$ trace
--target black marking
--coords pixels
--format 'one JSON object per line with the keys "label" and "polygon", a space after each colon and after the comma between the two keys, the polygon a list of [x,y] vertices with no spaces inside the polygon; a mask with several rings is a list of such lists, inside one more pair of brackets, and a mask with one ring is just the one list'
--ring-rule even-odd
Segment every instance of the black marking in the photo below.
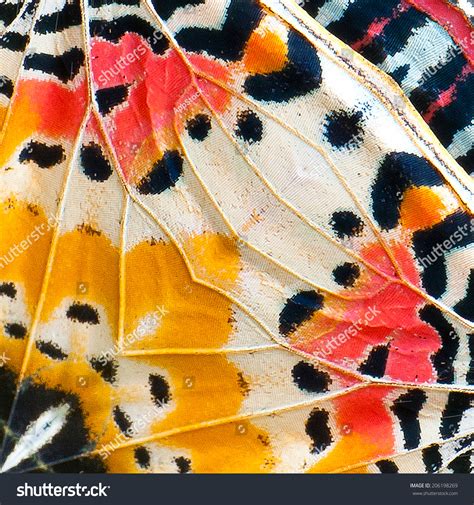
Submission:
{"label": "black marking", "polygon": [[151,464],[151,459],[150,452],[146,447],[143,446],[135,448],[134,453],[135,460],[138,466],[139,466],[144,469],[149,469]]}
{"label": "black marking", "polygon": [[380,378],[384,376],[390,348],[389,349],[389,345],[380,345],[372,348],[366,360],[360,365],[359,370],[363,374],[378,378]]}
{"label": "black marking", "polygon": [[293,367],[292,372],[293,380],[298,387],[304,391],[320,393],[325,392],[329,390],[329,386],[332,382],[329,374],[316,368],[310,363],[303,361],[301,361]]}
{"label": "black marking", "polygon": [[111,384],[115,383],[118,369],[118,363],[113,360],[107,360],[103,357],[99,358],[94,357],[90,359],[90,363],[92,367],[96,372],[100,374],[105,381],[111,383]]}
{"label": "black marking", "polygon": [[75,26],[79,26],[82,23],[80,6],[77,0],[72,1],[68,0],[61,10],[41,16],[36,22],[35,27],[35,31],[42,34],[55,33],[60,32],[68,28]]}
{"label": "black marking", "polygon": [[128,416],[119,406],[115,406],[113,410],[113,415],[114,421],[124,435],[129,438],[132,436],[130,432],[133,428],[133,424]]}
{"label": "black marking", "polygon": [[94,457],[86,457],[78,458],[58,464],[52,465],[48,467],[48,472],[78,474],[93,474],[106,473],[107,469],[104,462],[100,456],[96,456]]}
{"label": "black marking", "polygon": [[150,391],[154,402],[157,406],[162,407],[170,401],[171,397],[169,384],[163,376],[154,374],[149,374],[149,381]]}
{"label": "black marking", "polygon": [[165,53],[169,46],[169,42],[165,36],[150,24],[140,17],[135,15],[125,15],[109,21],[98,19],[91,20],[89,25],[91,37],[100,37],[104,39],[115,43],[119,42],[123,35],[127,33],[135,33],[141,36],[144,40],[148,42],[154,53],[161,55]]}
{"label": "black marking", "polygon": [[256,0],[237,1],[232,0],[228,6],[224,23],[219,29],[197,28],[186,28],[178,32],[175,38],[180,46],[189,51],[199,53],[205,52],[211,56],[228,61],[236,61],[243,57],[245,45],[252,33],[258,25],[263,15],[263,11]]}
{"label": "black marking", "polygon": [[419,311],[420,318],[435,329],[441,339],[441,346],[439,350],[432,355],[431,359],[438,375],[438,383],[449,384],[454,382],[455,378],[454,361],[456,357],[459,346],[460,339],[455,329],[445,318],[440,309],[432,305],[427,305]]}
{"label": "black marking", "polygon": [[27,333],[27,328],[23,325],[19,323],[7,323],[4,327],[5,333],[9,336],[16,339],[24,339]]}
{"label": "black marking", "polygon": [[41,168],[49,168],[65,160],[65,155],[63,147],[60,145],[54,145],[50,146],[41,142],[31,141],[21,152],[19,156],[19,161],[23,163],[31,161],[35,163]]}
{"label": "black marking", "polygon": [[166,151],[162,159],[156,162],[149,174],[140,181],[137,187],[138,191],[142,194],[159,194],[168,189],[175,186],[176,183],[182,174],[183,168],[183,159],[178,151]]}
{"label": "black marking", "polygon": [[99,324],[99,316],[97,310],[89,304],[85,304],[76,302],[71,305],[67,311],[67,317],[73,321],[92,325]]}
{"label": "black marking", "polygon": [[116,106],[122,103],[127,99],[128,95],[128,85],[116,85],[118,86],[107,88],[101,89],[96,92],[96,98],[99,110],[102,115],[106,115],[110,113]]}
{"label": "black marking", "polygon": [[471,269],[468,279],[468,284],[467,291],[465,297],[461,300],[453,307],[456,312],[462,317],[470,321],[474,321],[474,269]]}
{"label": "black marking", "polygon": [[421,430],[419,420],[419,413],[426,401],[426,394],[421,390],[417,389],[413,389],[407,392],[396,399],[390,408],[399,420],[400,424],[405,440],[404,447],[409,450],[418,447],[421,437]]}
{"label": "black marking", "polygon": [[0,368],[0,425],[0,448],[3,441],[6,431],[4,427],[6,426],[11,410],[12,405],[16,394],[17,385],[18,381],[15,373],[5,365]]}
{"label": "black marking", "polygon": [[[19,391],[9,424],[9,429],[5,435],[3,450],[0,459],[0,465],[4,463],[4,457],[12,452],[18,441],[32,423],[51,408],[63,405],[68,405],[69,409],[62,428],[53,438],[38,449],[35,454],[22,460],[13,471],[27,471],[39,466],[43,467],[55,462],[65,460],[90,451],[95,447],[90,438],[88,429],[85,422],[85,416],[79,396],[69,391],[64,392],[59,384],[54,388],[49,388],[45,384],[31,380],[26,380],[19,385]],[[4,377],[2,370],[6,367],[0,367],[0,377],[1,382],[0,395],[4,395],[5,388]],[[4,409],[4,403],[0,400],[0,410]]]}
{"label": "black marking", "polygon": [[288,336],[297,329],[298,326],[310,319],[314,312],[322,308],[324,299],[323,295],[315,291],[301,291],[289,299],[287,301],[283,309],[280,314],[279,321],[279,330],[282,335]]}
{"label": "black marking", "polygon": [[90,143],[90,144],[82,146],[80,156],[82,170],[87,177],[93,181],[102,182],[107,180],[112,174],[112,167],[104,155],[100,146],[95,143]]}
{"label": "black marking", "polygon": [[452,437],[459,432],[461,421],[464,414],[471,406],[471,394],[462,392],[450,392],[448,396],[448,400],[442,415],[442,419],[440,429],[440,433],[443,439],[447,439]]}
{"label": "black marking", "polygon": [[392,152],[385,157],[378,170],[371,192],[373,214],[378,224],[385,230],[389,230],[397,226],[400,218],[400,207],[403,200],[404,192],[409,188],[413,186],[432,186],[441,185],[443,182],[440,176],[427,160],[415,155],[402,152]]}
{"label": "black marking", "polygon": [[74,79],[81,69],[84,62],[84,52],[75,46],[61,55],[53,55],[42,53],[38,53],[28,54],[24,61],[24,68],[28,69],[41,71],[47,74],[55,76],[64,83]]}
{"label": "black marking", "polygon": [[281,71],[250,76],[246,80],[244,86],[245,91],[251,96],[257,100],[271,102],[287,102],[291,99],[302,96],[314,91],[319,88],[322,78],[322,72],[319,58],[315,49],[304,37],[292,30],[289,35],[288,40],[288,62]]}
{"label": "black marking", "polygon": [[29,36],[27,35],[21,34],[17,32],[6,32],[0,39],[0,48],[4,48],[16,52],[21,52],[25,51],[29,41]]}
{"label": "black marking", "polygon": [[35,344],[37,349],[42,353],[46,355],[52,359],[61,361],[66,359],[67,355],[55,342],[39,340],[35,342]]}
{"label": "black marking", "polygon": [[0,94],[2,94],[8,98],[11,98],[12,94],[13,94],[14,86],[13,82],[6,76],[1,75],[3,76],[0,76]]}
{"label": "black marking", "polygon": [[422,458],[426,469],[428,473],[433,473],[440,469],[442,465],[442,457],[440,453],[438,444],[432,444],[422,450]]}
{"label": "black marking", "polygon": [[470,474],[472,468],[471,463],[471,459],[473,452],[472,450],[462,454],[449,463],[447,467],[455,473],[459,473]]}
{"label": "black marking", "polygon": [[205,3],[205,0],[165,0],[167,1],[159,0],[152,0],[153,7],[159,16],[164,20],[169,19],[173,13],[177,10],[182,7],[187,7],[196,6]]}
{"label": "black marking", "polygon": [[389,460],[380,460],[375,463],[381,473],[398,473],[399,470],[397,466],[393,461]]}
{"label": "black marking", "polygon": [[312,440],[312,445],[311,452],[316,453],[320,453],[330,445],[333,440],[331,434],[328,421],[329,419],[329,415],[327,411],[317,408],[316,408],[311,412],[307,421],[305,430],[307,434]]}
{"label": "black marking", "polygon": [[4,282],[4,283],[0,283],[0,295],[3,295],[13,299],[15,298],[17,294],[17,290],[13,282]]}
{"label": "black marking", "polygon": [[467,384],[472,385],[474,385],[474,333],[472,333],[467,335],[468,339],[469,352],[470,358],[469,368],[467,373],[466,376],[466,380]]}
{"label": "black marking", "polygon": [[326,138],[333,147],[337,149],[349,149],[359,147],[363,139],[362,138],[363,133],[362,122],[363,115],[361,111],[352,111],[340,110],[329,113],[326,117],[323,132]]}
{"label": "black marking", "polygon": [[358,236],[362,234],[364,228],[364,224],[361,218],[359,217],[351,211],[337,211],[333,213],[331,220],[331,225],[334,231],[338,237],[342,239],[347,238],[354,236]]}
{"label": "black marking", "polygon": [[182,474],[187,473],[189,473],[191,469],[191,460],[182,456],[175,458],[175,461],[178,468],[178,472]]}
{"label": "black marking", "polygon": [[347,288],[353,286],[360,275],[360,267],[355,263],[347,262],[343,264],[336,267],[333,271],[333,277],[336,283]]}
{"label": "black marking", "polygon": [[238,113],[237,120],[237,125],[235,131],[237,136],[238,136],[249,143],[257,142],[262,139],[263,131],[263,126],[262,122],[258,116],[254,111],[250,110],[246,110]]}
{"label": "black marking", "polygon": [[[471,232],[471,217],[461,210],[450,215],[444,220],[428,229],[415,232],[413,236],[413,247],[418,261],[423,270],[421,277],[423,286],[430,295],[436,298],[441,297],[446,290],[447,286],[447,282],[446,261],[445,254],[454,249],[464,247],[473,242],[474,238]],[[450,246],[445,248],[444,241]]]}
{"label": "black marking", "polygon": [[191,138],[195,140],[202,141],[207,137],[211,128],[211,121],[208,115],[204,114],[198,114],[187,122],[186,128]]}

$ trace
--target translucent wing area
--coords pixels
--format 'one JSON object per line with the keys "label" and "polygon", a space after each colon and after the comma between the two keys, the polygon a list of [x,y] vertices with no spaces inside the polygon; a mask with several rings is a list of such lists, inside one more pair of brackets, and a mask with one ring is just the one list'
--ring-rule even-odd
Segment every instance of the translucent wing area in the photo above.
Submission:
{"label": "translucent wing area", "polygon": [[[472,185],[392,82],[359,57],[346,58],[348,49],[288,1],[220,1],[57,0],[26,2],[1,37],[3,85],[0,89],[4,120],[1,132],[0,353],[1,471],[107,472],[297,472],[394,471],[469,471],[473,427],[473,268]],[[20,38],[25,45],[5,43]]]}
{"label": "translucent wing area", "polygon": [[444,0],[415,0],[403,1],[395,0],[380,2],[376,0],[359,0],[352,2],[348,0],[311,0],[300,3],[306,11],[327,29],[396,80],[412,103],[451,154],[470,175],[474,172],[474,130],[472,124],[474,105],[472,100],[474,48],[473,22],[467,18],[473,14],[473,7],[469,3]]}

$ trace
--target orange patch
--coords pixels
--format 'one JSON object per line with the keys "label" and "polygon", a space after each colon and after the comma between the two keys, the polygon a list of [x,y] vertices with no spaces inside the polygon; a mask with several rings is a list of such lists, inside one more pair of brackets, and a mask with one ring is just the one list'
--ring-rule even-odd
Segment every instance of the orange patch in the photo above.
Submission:
{"label": "orange patch", "polygon": [[276,34],[268,30],[256,31],[251,35],[247,45],[244,61],[245,66],[248,72],[256,74],[261,73],[265,74],[282,70],[286,62],[287,54],[287,48],[285,42]]}
{"label": "orange patch", "polygon": [[412,187],[405,192],[401,206],[400,212],[402,225],[406,228],[413,230],[427,228],[435,224],[440,221],[446,212],[446,208],[441,198],[433,190],[425,186],[420,187]]}

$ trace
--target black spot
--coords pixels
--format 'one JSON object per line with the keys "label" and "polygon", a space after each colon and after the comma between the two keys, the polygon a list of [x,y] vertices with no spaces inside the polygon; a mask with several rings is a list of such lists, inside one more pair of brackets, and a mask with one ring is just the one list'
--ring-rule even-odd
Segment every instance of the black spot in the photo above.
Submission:
{"label": "black spot", "polygon": [[55,76],[64,83],[74,79],[79,72],[84,62],[84,53],[81,49],[74,47],[60,55],[53,55],[42,53],[37,53],[26,55],[24,62],[24,68],[28,69],[41,71],[47,74]]}
{"label": "black spot", "polygon": [[23,163],[25,162],[32,161],[36,163],[41,168],[49,168],[65,160],[65,156],[63,147],[59,145],[54,145],[50,146],[40,142],[32,141],[20,152],[19,161]]}
{"label": "black spot", "polygon": [[4,295],[12,299],[16,298],[17,291],[14,283],[9,282],[11,283],[0,283],[0,295]]}
{"label": "black spot", "polygon": [[332,381],[328,373],[317,369],[311,364],[305,361],[301,361],[293,367],[292,372],[293,379],[296,385],[301,389],[310,392],[315,392],[320,393],[328,391],[330,385]]}
{"label": "black spot", "polygon": [[137,187],[138,191],[142,194],[159,194],[168,189],[174,187],[179,178],[182,174],[183,168],[183,160],[178,151],[166,151],[162,159],[155,163],[151,171],[140,182]]}
{"label": "black spot", "polygon": [[362,233],[364,226],[363,221],[355,214],[351,211],[337,211],[333,213],[331,221],[331,225],[334,231],[338,237],[342,239],[354,236],[358,236]]}
{"label": "black spot", "polygon": [[453,437],[459,430],[462,418],[465,412],[471,408],[471,394],[462,392],[450,392],[448,396],[448,400],[442,415],[442,419],[440,429],[440,433],[443,439],[447,439]]}
{"label": "black spot", "polygon": [[263,127],[262,122],[255,112],[251,110],[240,111],[237,117],[237,121],[236,132],[237,136],[250,143],[261,141],[263,132]]}
{"label": "black spot", "polygon": [[392,461],[388,460],[381,460],[375,463],[381,473],[398,473],[398,468],[396,464]]}
{"label": "black spot", "polygon": [[90,359],[90,363],[93,369],[102,376],[102,377],[106,382],[113,383],[115,382],[118,368],[117,362],[113,360],[107,360],[104,358],[98,358],[94,357]]}
{"label": "black spot", "polygon": [[124,435],[129,438],[131,435],[129,432],[133,426],[132,422],[128,416],[119,406],[114,406],[113,413],[114,421]]}
{"label": "black spot", "polygon": [[357,147],[361,144],[363,132],[362,123],[363,115],[361,111],[353,111],[353,112],[342,110],[337,111],[333,111],[326,116],[323,133],[332,146],[337,149],[346,148],[353,148]]}
{"label": "black spot", "polygon": [[49,341],[44,341],[40,340],[35,342],[36,348],[42,353],[48,356],[52,359],[61,361],[67,359],[67,354],[63,352],[63,351],[56,343]]}
{"label": "black spot", "polygon": [[419,413],[426,401],[426,394],[421,390],[417,389],[413,389],[407,392],[396,399],[390,408],[399,420],[400,424],[405,440],[404,447],[409,450],[419,446],[421,435],[421,430],[419,420]]}
{"label": "black spot", "polygon": [[[447,284],[446,260],[445,255],[455,249],[464,247],[473,242],[474,238],[470,231],[471,227],[471,218],[466,212],[458,211],[449,216],[441,222],[436,224],[429,229],[416,231],[413,236],[413,246],[418,262],[423,269],[421,277],[423,286],[430,295],[437,298],[441,297],[446,290]],[[448,249],[443,245],[444,241],[448,241]]]}
{"label": "black spot", "polygon": [[360,267],[354,263],[347,262],[343,264],[336,267],[333,271],[333,277],[336,283],[342,286],[347,287],[352,287],[360,275]]}
{"label": "black spot", "polygon": [[81,152],[80,154],[82,169],[85,175],[94,181],[102,182],[108,179],[112,174],[112,168],[110,164],[103,154],[101,147],[97,144],[92,143],[81,147]]}
{"label": "black spot", "polygon": [[196,27],[183,29],[177,33],[175,37],[179,45],[185,49],[191,52],[201,53],[205,52],[211,56],[228,61],[235,61],[241,59],[243,55],[245,46],[252,33],[262,19],[263,13],[258,1],[254,0],[248,0],[244,1],[233,1],[229,3],[223,24],[217,29],[212,29]]}
{"label": "black spot", "polygon": [[101,19],[91,19],[89,26],[91,37],[100,37],[112,42],[117,43],[126,33],[134,33],[140,36],[148,42],[154,53],[160,55],[165,53],[169,46],[168,39],[156,28],[137,15],[126,15],[112,19],[109,21]]}
{"label": "black spot", "polygon": [[191,470],[191,460],[182,456],[175,458],[175,461],[178,468],[178,472],[182,474],[187,473]]}
{"label": "black spot", "polygon": [[257,100],[271,102],[288,102],[290,99],[305,95],[319,88],[321,81],[322,72],[319,58],[315,49],[303,36],[293,30],[289,32],[288,43],[288,62],[281,71],[274,72],[267,74],[258,74],[247,77],[244,86],[245,91],[251,96]]}
{"label": "black spot", "polygon": [[35,25],[35,32],[43,34],[59,32],[73,26],[79,26],[82,22],[80,5],[77,0],[73,2],[69,0],[64,5],[62,9],[53,13],[40,16]]}
{"label": "black spot", "polygon": [[161,407],[169,402],[171,398],[169,384],[162,375],[149,374],[149,379],[150,391],[154,402],[157,406]]}
{"label": "black spot", "polygon": [[4,26],[10,25],[14,20],[18,14],[22,5],[22,2],[14,3],[10,3],[2,2],[0,5],[0,21],[2,21]]}
{"label": "black spot", "polygon": [[157,13],[163,20],[167,20],[178,9],[182,7],[187,7],[196,6],[205,2],[205,0],[165,0],[167,1],[159,0],[152,0],[153,7]]}
{"label": "black spot", "polygon": [[0,39],[0,48],[10,49],[10,51],[21,52],[25,51],[27,45],[29,41],[29,36],[27,35],[21,34],[17,32],[6,32]]}
{"label": "black spot", "polygon": [[26,336],[27,332],[27,330],[25,326],[21,324],[17,323],[7,323],[4,327],[6,334],[11,337],[17,339],[22,339]]}
{"label": "black spot", "polygon": [[400,208],[405,191],[412,186],[434,186],[442,184],[443,182],[440,176],[427,160],[415,155],[402,152],[392,152],[385,157],[378,170],[371,192],[373,214],[378,224],[385,230],[389,230],[397,226],[400,216]]}
{"label": "black spot", "polygon": [[322,308],[324,299],[323,295],[315,291],[301,291],[289,299],[287,301],[283,309],[280,314],[279,321],[279,330],[282,335],[287,336],[291,333],[296,330],[299,325],[311,318],[312,314],[316,311]]}
{"label": "black spot", "polygon": [[442,465],[442,459],[441,455],[439,451],[439,444],[432,444],[422,450],[422,458],[426,469],[428,473],[433,473],[440,469]]}
{"label": "black spot", "polygon": [[380,345],[372,348],[366,360],[360,365],[359,370],[363,374],[372,376],[373,377],[380,378],[384,376],[388,357],[389,355],[389,346]]}
{"label": "black spot", "polygon": [[306,428],[305,430],[307,434],[312,440],[312,446],[311,451],[314,453],[319,453],[328,447],[331,443],[333,441],[328,423],[329,415],[327,411],[316,408],[311,412],[306,424]]}
{"label": "black spot", "polygon": [[87,324],[93,324],[91,325],[99,324],[99,316],[97,311],[91,305],[76,302],[71,305],[67,311],[67,317],[73,321],[82,323]]}
{"label": "black spot", "polygon": [[455,473],[459,473],[470,474],[472,469],[471,464],[471,459],[474,452],[471,450],[459,456],[449,463],[447,467]]}
{"label": "black spot", "polygon": [[8,77],[4,76],[0,76],[0,94],[2,94],[9,98],[12,96],[14,87],[13,83]]}
{"label": "black spot", "polygon": [[149,450],[146,447],[143,446],[135,448],[134,453],[135,460],[138,466],[145,469],[149,469],[150,467],[151,462],[151,458]]}
{"label": "black spot", "polygon": [[111,112],[112,109],[126,100],[128,96],[128,85],[117,85],[117,86],[101,89],[96,91],[96,98],[99,110],[102,115],[105,115]]}
{"label": "black spot", "polygon": [[203,141],[208,135],[211,128],[211,122],[209,116],[205,114],[199,114],[187,122],[186,128],[189,134],[194,140]]}
{"label": "black spot", "polygon": [[468,280],[468,284],[466,293],[465,297],[461,300],[454,306],[454,310],[462,317],[470,321],[474,321],[474,270],[471,268]]}
{"label": "black spot", "polygon": [[454,382],[455,378],[454,361],[456,357],[459,346],[459,336],[454,328],[445,318],[440,309],[432,305],[425,305],[419,312],[420,318],[435,329],[441,339],[441,346],[439,350],[430,357],[438,375],[438,383],[450,384]]}

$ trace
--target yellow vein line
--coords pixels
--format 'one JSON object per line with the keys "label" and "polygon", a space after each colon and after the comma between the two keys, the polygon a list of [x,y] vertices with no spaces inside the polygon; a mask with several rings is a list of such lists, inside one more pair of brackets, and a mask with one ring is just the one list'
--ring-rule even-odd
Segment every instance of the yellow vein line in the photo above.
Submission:
{"label": "yellow vein line", "polygon": [[130,198],[127,192],[124,191],[124,196],[123,209],[120,226],[120,245],[119,268],[119,310],[118,333],[118,347],[120,350],[123,346],[124,330],[126,307],[126,254],[129,205]]}
{"label": "yellow vein line", "polygon": [[88,106],[80,127],[73,146],[71,157],[69,160],[60,194],[55,217],[55,226],[49,252],[44,276],[39,297],[37,304],[33,321],[31,326],[19,376],[18,381],[20,384],[25,375],[39,322],[46,297],[54,263],[60,234],[60,224],[64,213],[66,198],[72,174],[78,148],[82,139],[82,136],[87,123],[90,111]]}
{"label": "yellow vein line", "polygon": [[222,355],[258,352],[272,350],[283,350],[279,344],[270,344],[266,345],[242,347],[238,348],[168,348],[139,350],[131,350],[122,352],[120,356],[128,357],[143,356],[179,355]]}

